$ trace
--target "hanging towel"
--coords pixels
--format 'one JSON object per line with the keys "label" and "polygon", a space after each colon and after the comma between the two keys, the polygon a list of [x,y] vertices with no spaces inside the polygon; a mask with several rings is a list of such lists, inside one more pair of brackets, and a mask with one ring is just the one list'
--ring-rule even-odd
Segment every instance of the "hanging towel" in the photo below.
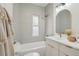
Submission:
{"label": "hanging towel", "polygon": [[1,42],[0,51],[0,55],[3,56],[13,56],[14,54],[14,49],[11,39],[12,39],[14,34],[13,28],[12,24],[13,26],[12,21],[12,19],[11,19],[9,14],[8,13],[6,9],[0,6],[0,44]]}

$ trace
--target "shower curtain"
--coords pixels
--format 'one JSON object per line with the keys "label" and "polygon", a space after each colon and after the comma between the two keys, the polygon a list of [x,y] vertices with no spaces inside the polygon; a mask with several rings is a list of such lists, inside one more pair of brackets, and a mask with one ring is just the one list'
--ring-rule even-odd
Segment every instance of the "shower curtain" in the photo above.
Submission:
{"label": "shower curtain", "polygon": [[13,28],[12,24],[13,25],[12,21],[13,21],[9,14],[8,14],[7,10],[0,5],[0,56],[14,56],[14,49],[11,39],[12,39],[14,34]]}

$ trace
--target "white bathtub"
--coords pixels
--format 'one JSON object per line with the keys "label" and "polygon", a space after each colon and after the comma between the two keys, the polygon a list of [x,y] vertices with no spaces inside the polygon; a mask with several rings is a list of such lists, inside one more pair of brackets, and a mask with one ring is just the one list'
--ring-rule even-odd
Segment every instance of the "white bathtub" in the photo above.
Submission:
{"label": "white bathtub", "polygon": [[46,53],[45,54],[46,50],[46,46],[45,41],[38,41],[40,42],[35,42],[23,44],[16,44],[15,47],[15,54],[18,55],[23,56],[25,54],[32,52],[36,52],[40,53],[41,56],[44,56]]}

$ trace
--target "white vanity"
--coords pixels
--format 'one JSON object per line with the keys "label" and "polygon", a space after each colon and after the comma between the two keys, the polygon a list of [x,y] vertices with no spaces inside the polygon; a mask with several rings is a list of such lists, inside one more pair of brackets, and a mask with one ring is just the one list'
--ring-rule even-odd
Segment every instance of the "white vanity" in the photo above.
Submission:
{"label": "white vanity", "polygon": [[69,42],[67,39],[63,38],[57,38],[53,36],[49,36],[45,38],[47,39],[46,40],[47,50],[46,55],[53,56],[79,56],[79,43],[77,42]]}

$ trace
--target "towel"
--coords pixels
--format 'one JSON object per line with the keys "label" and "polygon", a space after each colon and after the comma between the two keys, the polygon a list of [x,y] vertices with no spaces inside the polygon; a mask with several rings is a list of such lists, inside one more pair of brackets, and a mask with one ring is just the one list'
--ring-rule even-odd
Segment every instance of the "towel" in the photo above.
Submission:
{"label": "towel", "polygon": [[12,24],[13,25],[12,23],[12,19],[8,13],[6,9],[0,6],[0,43],[2,43],[0,47],[0,55],[3,56],[14,56],[14,49],[13,44],[11,40],[12,38],[13,40],[13,38],[14,33],[13,28]]}

